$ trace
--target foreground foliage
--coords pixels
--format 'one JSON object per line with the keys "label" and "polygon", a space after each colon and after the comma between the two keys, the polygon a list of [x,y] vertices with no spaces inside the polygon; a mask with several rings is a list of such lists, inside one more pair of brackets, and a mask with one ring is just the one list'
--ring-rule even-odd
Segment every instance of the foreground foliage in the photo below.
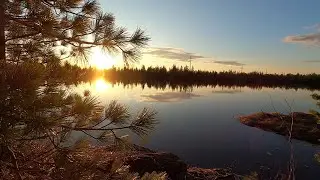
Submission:
{"label": "foreground foliage", "polygon": [[[89,142],[83,139],[76,142],[69,142],[75,132],[79,132],[101,143],[114,149],[129,146],[126,140],[118,134],[120,130],[128,130],[140,136],[146,135],[157,123],[154,110],[144,109],[136,115],[132,115],[126,107],[113,101],[106,107],[99,103],[96,97],[92,97],[88,91],[81,94],[74,94],[69,92],[64,88],[63,84],[72,82],[73,78],[85,77],[80,68],[74,68],[67,64],[61,68],[64,61],[86,62],[92,48],[101,48],[110,53],[121,53],[126,66],[138,58],[141,50],[147,43],[149,39],[140,28],[130,34],[125,28],[116,26],[114,16],[108,13],[103,13],[96,0],[0,0],[0,169],[0,177],[6,179],[133,179],[138,177],[136,173],[129,172],[128,167],[119,162],[114,162],[115,157],[111,155],[103,159],[98,159],[103,152],[92,155],[93,149],[89,149]],[[165,174],[145,174],[141,179],[165,179]],[[104,169],[99,169],[98,164],[105,163]],[[99,136],[93,136],[92,131],[99,132]]]}
{"label": "foreground foliage", "polygon": [[125,64],[127,65],[131,62],[137,60],[140,54],[141,49],[146,45],[149,39],[142,30],[138,28],[137,30],[130,34],[125,27],[115,26],[115,17],[109,13],[103,13],[97,1],[95,0],[2,0],[0,3],[0,28],[0,47],[0,60],[14,63],[18,63],[24,61],[34,61],[42,63],[59,63],[62,59],[87,60],[93,47],[98,47],[103,49],[110,53],[122,53]]}
{"label": "foreground foliage", "polygon": [[[5,81],[0,84],[1,91],[0,95],[0,140],[1,148],[0,165],[1,169],[0,176],[5,178],[12,179],[25,178],[32,179],[45,178],[59,179],[71,177],[77,178],[90,179],[99,177],[116,176],[131,177],[137,176],[127,170],[121,165],[113,165],[101,172],[98,167],[99,162],[108,163],[113,162],[115,157],[111,155],[109,158],[99,159],[99,157],[103,152],[97,153],[89,163],[85,158],[91,156],[89,142],[85,140],[80,140],[74,143],[69,142],[75,132],[81,132],[91,138],[115,150],[125,147],[132,147],[129,143],[119,135],[119,131],[127,129],[140,136],[145,136],[148,132],[154,128],[157,123],[155,117],[156,113],[146,108],[136,115],[130,114],[128,108],[114,101],[105,107],[100,104],[95,96],[93,98],[87,90],[83,95],[70,93],[57,83],[50,83],[50,79],[42,79],[46,74],[38,63],[27,63],[23,63],[18,66],[7,66],[6,73],[7,75]],[[98,132],[98,136],[91,133]],[[110,150],[105,152],[113,153]]]}

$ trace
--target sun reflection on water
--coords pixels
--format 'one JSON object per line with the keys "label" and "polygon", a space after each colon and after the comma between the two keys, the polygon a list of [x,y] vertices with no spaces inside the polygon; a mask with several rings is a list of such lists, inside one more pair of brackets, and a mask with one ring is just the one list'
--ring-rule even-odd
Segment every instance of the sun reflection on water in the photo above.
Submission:
{"label": "sun reflection on water", "polygon": [[111,87],[111,84],[104,79],[102,78],[98,78],[97,80],[96,78],[95,85],[95,90],[99,92],[101,92],[105,91]]}

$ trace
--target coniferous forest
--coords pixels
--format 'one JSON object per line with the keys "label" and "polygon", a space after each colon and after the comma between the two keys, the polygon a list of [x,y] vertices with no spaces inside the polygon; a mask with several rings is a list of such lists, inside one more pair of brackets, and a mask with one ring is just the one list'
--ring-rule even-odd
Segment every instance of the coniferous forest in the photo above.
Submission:
{"label": "coniferous forest", "polygon": [[104,71],[105,79],[113,83],[134,84],[139,84],[163,88],[167,86],[174,88],[177,86],[187,87],[198,86],[217,86],[234,87],[232,86],[241,87],[249,87],[255,89],[260,89],[264,87],[273,88],[298,89],[303,89],[316,90],[320,89],[320,84],[318,83],[320,79],[320,75],[316,74],[267,74],[260,72],[252,72],[248,73],[233,71],[221,71],[223,72],[210,71],[192,70],[187,67],[179,67],[174,66],[170,68],[160,67],[151,67],[145,68],[144,65],[141,69],[133,68],[114,68]]}
{"label": "coniferous forest", "polygon": [[248,87],[254,89],[260,89],[264,87],[271,88],[298,89],[319,90],[320,88],[319,82],[320,78],[320,74],[268,74],[261,72],[249,72],[249,73],[233,71],[220,71],[222,72],[213,71],[191,70],[188,66],[180,67],[172,66],[171,68],[161,67],[147,67],[138,68],[126,67],[118,68],[114,67],[106,70],[99,70],[93,67],[85,68],[76,65],[72,65],[69,63],[63,63],[65,64],[52,67],[43,67],[44,69],[48,69],[49,74],[46,76],[53,78],[59,79],[64,82],[65,85],[76,84],[83,82],[88,82],[92,81],[96,78],[101,77],[113,84],[133,85],[132,84],[151,87],[162,88],[168,86],[174,89],[177,87],[190,87],[213,86],[236,87]]}

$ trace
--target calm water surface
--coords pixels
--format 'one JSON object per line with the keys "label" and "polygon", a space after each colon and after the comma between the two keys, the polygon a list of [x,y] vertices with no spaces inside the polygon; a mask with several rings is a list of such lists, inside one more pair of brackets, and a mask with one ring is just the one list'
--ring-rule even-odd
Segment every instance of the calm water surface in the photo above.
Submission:
{"label": "calm water surface", "polygon": [[[112,100],[116,100],[129,106],[133,113],[144,107],[154,108],[158,113],[157,117],[161,122],[146,140],[140,140],[132,135],[134,142],[155,150],[172,152],[180,157],[188,163],[192,165],[208,168],[218,167],[219,168],[230,168],[239,173],[247,173],[251,171],[262,171],[267,174],[269,168],[274,171],[278,171],[280,167],[285,168],[289,158],[289,145],[284,137],[276,134],[245,126],[238,122],[236,118],[239,115],[248,114],[263,111],[269,112],[276,111],[287,113],[290,111],[286,100],[294,111],[301,111],[305,112],[312,108],[316,108],[315,103],[310,96],[313,92],[306,90],[292,90],[263,88],[258,90],[248,88],[202,87],[190,89],[184,91],[174,90],[170,88],[160,89],[145,86],[144,90],[141,85],[134,86],[112,85],[101,79],[99,79],[91,83],[83,84],[71,89],[80,93],[87,89],[91,91],[93,95],[98,96],[101,102],[106,104]],[[306,179],[318,179],[320,176],[320,166],[314,160],[314,154],[320,151],[319,146],[315,146],[301,141],[294,141],[294,149],[297,166],[297,176]]]}

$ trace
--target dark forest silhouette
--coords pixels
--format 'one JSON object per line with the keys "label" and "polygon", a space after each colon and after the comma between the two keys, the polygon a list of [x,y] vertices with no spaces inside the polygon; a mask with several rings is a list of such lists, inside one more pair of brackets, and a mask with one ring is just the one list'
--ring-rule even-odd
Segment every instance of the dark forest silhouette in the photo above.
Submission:
{"label": "dark forest silhouette", "polygon": [[66,63],[62,66],[50,67],[53,71],[48,75],[62,81],[67,85],[70,85],[93,81],[97,77],[104,76],[105,80],[113,84],[123,84],[124,86],[131,85],[141,85],[143,89],[145,86],[163,89],[167,87],[174,89],[185,89],[193,87],[199,87],[208,86],[212,87],[219,86],[231,88],[232,87],[248,87],[254,89],[260,89],[264,87],[271,88],[297,89],[320,90],[320,75],[315,73],[311,74],[269,74],[261,72],[249,72],[249,73],[233,71],[223,71],[219,72],[215,71],[210,71],[192,70],[187,67],[182,67],[172,66],[171,68],[161,67],[152,67],[132,68],[128,67],[118,68],[115,67],[101,71],[91,67],[87,68],[82,68],[76,65],[73,65]]}
{"label": "dark forest silhouette", "polygon": [[[126,85],[136,85],[141,84],[142,87],[149,86],[147,87],[165,88],[168,86],[173,89],[182,88],[207,86],[238,87],[247,87],[255,89],[260,89],[264,87],[273,88],[297,89],[320,90],[320,75],[316,74],[309,74],[305,75],[301,74],[268,74],[260,72],[252,72],[248,73],[232,71],[224,71],[220,72],[214,71],[203,71],[199,70],[195,71],[188,68],[187,66],[178,68],[176,65],[168,69],[164,67],[151,67],[145,68],[144,66],[141,68],[114,68],[108,69],[104,71],[105,79],[113,84],[120,83]],[[94,69],[88,69],[88,73],[95,73]]]}

